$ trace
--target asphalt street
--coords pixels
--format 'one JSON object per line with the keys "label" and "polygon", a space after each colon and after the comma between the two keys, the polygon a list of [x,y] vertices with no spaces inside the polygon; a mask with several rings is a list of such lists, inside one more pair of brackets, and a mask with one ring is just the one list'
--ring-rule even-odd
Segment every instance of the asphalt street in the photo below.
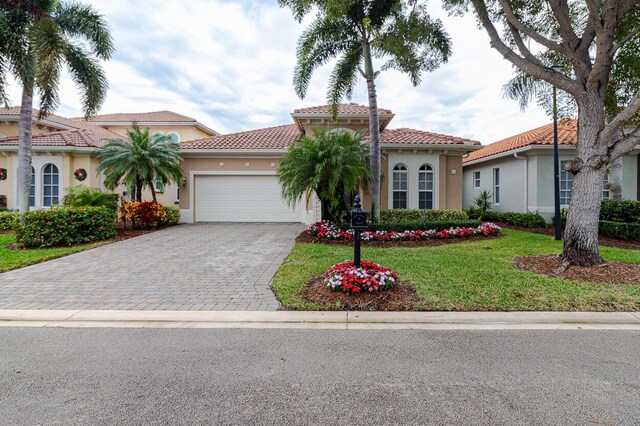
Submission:
{"label": "asphalt street", "polygon": [[368,425],[387,424],[557,424],[640,425],[640,331],[388,331],[316,330],[155,329],[79,329],[0,328],[0,424],[364,424]]}

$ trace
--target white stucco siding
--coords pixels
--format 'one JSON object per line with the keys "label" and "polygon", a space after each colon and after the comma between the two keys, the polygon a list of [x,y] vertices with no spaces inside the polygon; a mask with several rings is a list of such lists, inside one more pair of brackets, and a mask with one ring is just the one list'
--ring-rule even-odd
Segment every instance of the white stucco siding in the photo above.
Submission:
{"label": "white stucco siding", "polygon": [[385,179],[388,179],[388,192],[389,208],[393,207],[393,168],[398,164],[404,164],[407,168],[408,175],[407,206],[410,209],[418,209],[418,186],[419,170],[422,165],[428,164],[433,168],[434,178],[434,184],[433,205],[434,209],[439,209],[439,199],[440,195],[439,190],[440,158],[440,154],[404,153],[388,153],[388,170],[385,171]]}
{"label": "white stucco siding", "polygon": [[[494,195],[494,184],[493,173],[496,168],[500,170],[500,202],[495,204],[492,199],[492,210],[504,212],[521,212],[526,211],[525,204],[525,192],[529,194],[530,190],[525,190],[525,173],[527,165],[527,160],[514,158],[510,156],[473,165],[464,165],[463,190],[463,207],[467,208],[475,205],[474,201],[481,191],[488,190]],[[480,188],[474,188],[474,172],[480,172]]]}

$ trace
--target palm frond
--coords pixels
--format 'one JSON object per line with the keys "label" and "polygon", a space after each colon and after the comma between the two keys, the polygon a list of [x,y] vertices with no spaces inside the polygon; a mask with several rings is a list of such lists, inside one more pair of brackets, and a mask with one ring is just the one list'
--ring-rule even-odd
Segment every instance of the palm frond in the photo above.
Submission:
{"label": "palm frond", "polygon": [[67,3],[59,2],[55,11],[54,18],[59,28],[67,36],[71,38],[79,37],[86,40],[90,43],[92,52],[99,58],[105,60],[110,59],[114,52],[114,47],[108,24],[102,15],[94,10],[92,6],[75,2]]}
{"label": "palm frond", "polygon": [[105,73],[97,60],[91,57],[81,49],[72,45],[68,45],[66,51],[65,58],[72,77],[74,81],[80,90],[82,107],[83,113],[87,116],[95,114],[103,103],[106,98],[108,83]]}

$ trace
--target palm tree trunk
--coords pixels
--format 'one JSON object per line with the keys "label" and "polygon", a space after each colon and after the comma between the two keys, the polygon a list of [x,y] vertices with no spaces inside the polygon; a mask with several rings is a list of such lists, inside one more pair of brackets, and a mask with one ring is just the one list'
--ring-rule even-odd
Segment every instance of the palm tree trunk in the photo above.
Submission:
{"label": "palm tree trunk", "polygon": [[370,44],[366,43],[364,51],[365,72],[368,91],[370,131],[370,168],[372,175],[370,184],[371,198],[371,209],[372,221],[375,223],[379,222],[380,216],[380,199],[381,175],[380,131],[376,89],[375,84],[375,76],[373,68]]}
{"label": "palm tree trunk", "polygon": [[142,192],[143,186],[142,181],[138,180],[136,183],[136,201],[141,202],[142,202]]}
{"label": "palm tree trunk", "polygon": [[153,180],[148,182],[148,183],[152,193],[152,196],[153,202],[157,202],[156,193]]}
{"label": "palm tree trunk", "polygon": [[22,99],[19,126],[19,141],[18,156],[19,156],[17,176],[18,198],[18,210],[22,214],[29,210],[32,151],[32,124],[33,118],[32,114],[33,96],[33,84],[28,82],[23,85]]}

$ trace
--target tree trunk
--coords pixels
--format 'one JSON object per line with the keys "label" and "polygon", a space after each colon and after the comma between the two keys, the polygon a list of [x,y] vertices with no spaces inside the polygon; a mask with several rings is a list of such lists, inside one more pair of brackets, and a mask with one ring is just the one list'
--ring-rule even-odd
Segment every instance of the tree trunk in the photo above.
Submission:
{"label": "tree trunk", "polygon": [[19,156],[17,176],[17,187],[18,209],[21,214],[29,210],[32,153],[32,124],[33,118],[32,114],[33,96],[33,84],[24,84],[23,88],[19,127],[19,141],[18,156]]}
{"label": "tree trunk", "polygon": [[610,196],[613,200],[618,201],[622,201],[622,184],[623,162],[622,157],[619,157],[611,162],[608,167],[609,173],[609,188]]}
{"label": "tree trunk", "polygon": [[598,107],[599,99],[592,99],[579,105],[578,141],[576,151],[576,158],[571,162],[573,175],[572,192],[566,227],[564,235],[565,239],[562,257],[564,265],[576,265],[589,266],[603,263],[598,247],[598,224],[601,204],[605,170],[608,161],[607,152],[607,143],[599,140],[599,135],[605,125],[603,104]]}
{"label": "tree trunk", "polygon": [[370,168],[372,176],[370,184],[371,198],[371,216],[374,223],[379,222],[380,216],[380,199],[381,177],[380,129],[377,102],[377,97],[375,85],[375,76],[373,68],[370,45],[366,43],[364,52],[365,70],[368,92],[369,113],[370,127]]}
{"label": "tree trunk", "polygon": [[152,194],[152,198],[153,202],[157,202],[156,193],[153,181],[149,181],[148,183],[150,187]]}
{"label": "tree trunk", "polygon": [[143,186],[142,182],[138,180],[136,183],[136,201],[141,202],[142,202],[142,192]]}

